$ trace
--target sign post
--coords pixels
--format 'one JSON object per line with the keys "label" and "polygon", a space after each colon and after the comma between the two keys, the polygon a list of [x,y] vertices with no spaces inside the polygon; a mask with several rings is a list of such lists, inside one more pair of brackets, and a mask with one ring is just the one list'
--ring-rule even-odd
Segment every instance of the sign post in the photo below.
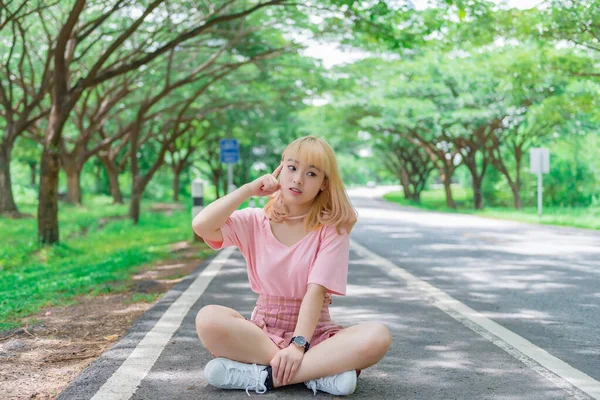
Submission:
{"label": "sign post", "polygon": [[[192,209],[192,220],[197,216],[204,207],[204,186],[205,182],[200,179],[196,179],[192,181],[192,202],[193,200]],[[198,235],[194,233],[194,241],[199,242],[204,242]]]}
{"label": "sign post", "polygon": [[549,173],[550,169],[550,164],[549,149],[545,148],[530,148],[530,172],[538,174],[538,215],[541,219],[542,213],[542,203],[543,183],[542,174]]}
{"label": "sign post", "polygon": [[233,181],[233,164],[238,163],[239,161],[239,145],[237,139],[220,139],[220,159],[221,163],[228,164],[228,186],[227,184],[228,193],[230,193],[234,190]]}

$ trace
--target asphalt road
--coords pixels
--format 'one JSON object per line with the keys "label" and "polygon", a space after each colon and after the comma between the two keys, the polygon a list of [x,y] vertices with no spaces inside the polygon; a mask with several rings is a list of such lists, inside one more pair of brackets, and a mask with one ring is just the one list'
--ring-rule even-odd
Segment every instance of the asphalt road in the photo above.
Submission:
{"label": "asphalt road", "polygon": [[[397,206],[377,199],[385,188],[351,190],[350,194],[359,214],[359,222],[353,232],[347,297],[335,297],[331,309],[332,318],[345,326],[375,320],[387,324],[393,334],[393,344],[388,355],[377,365],[362,372],[354,399],[600,399],[600,232],[540,226],[457,215],[423,212]],[[207,304],[219,304],[235,308],[249,318],[256,296],[250,291],[243,260],[237,251],[225,250],[202,265],[135,323],[128,335],[88,368],[59,398],[64,399],[188,399],[248,398],[244,391],[223,391],[208,386],[203,379],[202,368],[212,357],[201,346],[194,329],[194,319],[198,309]],[[265,393],[266,398],[305,398],[313,394],[301,384]],[[318,398],[333,397],[320,392]]]}

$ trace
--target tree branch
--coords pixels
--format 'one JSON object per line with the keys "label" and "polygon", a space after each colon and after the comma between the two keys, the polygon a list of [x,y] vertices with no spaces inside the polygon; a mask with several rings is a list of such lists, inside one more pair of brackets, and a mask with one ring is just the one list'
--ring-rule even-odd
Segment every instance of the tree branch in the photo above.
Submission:
{"label": "tree branch", "polygon": [[56,100],[60,103],[59,99],[64,98],[67,94],[67,85],[68,67],[66,63],[65,54],[66,48],[72,32],[86,3],[86,0],[76,0],[76,2],[72,9],[67,21],[62,27],[58,37],[56,47],[54,52],[55,68],[55,86],[54,84]]}
{"label": "tree branch", "polygon": [[79,34],[75,33],[76,38],[78,43],[83,41],[85,39],[96,29],[110,17],[114,13],[121,8],[121,6],[128,0],[118,0],[112,9],[106,13],[102,14],[100,17],[85,24],[78,31],[85,31]]}
{"label": "tree branch", "polygon": [[[126,39],[132,35],[143,22],[149,14],[162,3],[166,0],[154,0],[144,11],[144,12],[125,32],[120,35],[98,59],[98,60],[92,67],[86,77],[78,82],[76,86],[80,88],[80,90],[99,83],[99,82],[92,83],[95,79],[102,66],[111,55],[124,43]],[[128,71],[124,71],[116,75],[119,75]]]}
{"label": "tree branch", "polygon": [[126,72],[136,69],[145,64],[146,64],[167,51],[175,47],[179,44],[193,37],[197,36],[211,27],[215,25],[244,17],[260,9],[269,6],[283,4],[287,0],[272,0],[265,3],[259,4],[247,10],[237,13],[214,18],[206,23],[191,30],[183,33],[178,36],[158,49],[131,63],[123,65],[111,70],[107,70],[88,80],[86,78],[85,83],[80,81],[79,85],[87,86],[94,85]]}

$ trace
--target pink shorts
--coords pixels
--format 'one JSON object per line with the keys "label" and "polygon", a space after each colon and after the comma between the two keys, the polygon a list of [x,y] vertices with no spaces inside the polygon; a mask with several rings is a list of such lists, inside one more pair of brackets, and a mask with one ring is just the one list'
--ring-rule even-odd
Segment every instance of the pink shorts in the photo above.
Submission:
{"label": "pink shorts", "polygon": [[[296,327],[302,299],[288,298],[260,294],[252,314],[250,321],[263,330],[276,345],[281,349],[286,348],[293,336],[294,331]],[[331,296],[327,295],[323,304],[320,318],[312,337],[309,341],[311,348],[341,331],[344,327],[331,321],[329,313],[329,305],[332,301]]]}

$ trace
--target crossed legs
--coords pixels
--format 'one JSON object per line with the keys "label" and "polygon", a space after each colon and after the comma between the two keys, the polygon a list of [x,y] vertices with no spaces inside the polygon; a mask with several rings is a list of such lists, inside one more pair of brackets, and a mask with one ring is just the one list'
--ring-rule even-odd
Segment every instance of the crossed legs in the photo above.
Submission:
{"label": "crossed legs", "polygon": [[[306,353],[294,378],[289,384],[299,383],[352,370],[365,369],[379,362],[385,355],[391,344],[391,334],[386,326],[378,323],[367,323],[347,327],[334,336],[313,347]],[[202,308],[196,316],[196,329],[203,346],[216,356],[251,364],[268,365],[279,349],[264,332],[233,309],[216,305],[209,305]],[[274,381],[274,387],[280,386],[279,382]]]}

